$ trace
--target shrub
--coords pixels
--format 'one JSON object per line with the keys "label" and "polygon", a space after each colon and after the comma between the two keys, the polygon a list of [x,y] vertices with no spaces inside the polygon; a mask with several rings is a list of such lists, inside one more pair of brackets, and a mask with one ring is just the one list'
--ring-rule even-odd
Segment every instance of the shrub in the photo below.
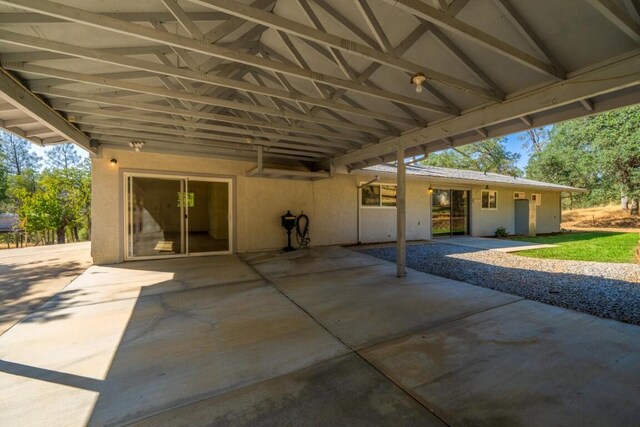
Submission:
{"label": "shrub", "polygon": [[495,235],[498,238],[505,238],[509,236],[509,234],[505,227],[500,227],[496,230]]}

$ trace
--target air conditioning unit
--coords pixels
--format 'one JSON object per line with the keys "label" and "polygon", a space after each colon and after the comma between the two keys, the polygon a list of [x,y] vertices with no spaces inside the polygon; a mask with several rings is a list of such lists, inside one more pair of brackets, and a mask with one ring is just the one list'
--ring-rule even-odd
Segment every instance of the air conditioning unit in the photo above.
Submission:
{"label": "air conditioning unit", "polygon": [[513,198],[517,200],[522,199],[526,199],[526,195],[525,192],[514,192],[513,194]]}

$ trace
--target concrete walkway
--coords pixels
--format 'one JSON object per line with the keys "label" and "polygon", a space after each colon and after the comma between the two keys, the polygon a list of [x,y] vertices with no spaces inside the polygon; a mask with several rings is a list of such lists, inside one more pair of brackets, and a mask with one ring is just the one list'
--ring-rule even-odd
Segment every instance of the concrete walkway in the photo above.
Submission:
{"label": "concrete walkway", "polygon": [[505,239],[465,236],[455,236],[457,237],[439,238],[433,239],[432,241],[436,242],[487,250],[492,250],[502,252],[514,252],[532,249],[540,249],[556,247],[558,245],[546,244],[538,244],[527,242]]}
{"label": "concrete walkway", "polygon": [[463,425],[486,426],[513,425],[634,425],[640,416],[640,328],[526,300],[514,296],[412,271],[403,280],[394,277],[395,265],[345,248],[327,247],[279,255],[274,253],[137,262],[111,266],[93,266],[33,314],[0,336],[0,425],[185,425]]}
{"label": "concrete walkway", "polygon": [[83,242],[60,245],[29,247],[25,248],[0,250],[0,335],[50,298],[67,285],[89,267],[92,262],[90,255],[90,242]]}

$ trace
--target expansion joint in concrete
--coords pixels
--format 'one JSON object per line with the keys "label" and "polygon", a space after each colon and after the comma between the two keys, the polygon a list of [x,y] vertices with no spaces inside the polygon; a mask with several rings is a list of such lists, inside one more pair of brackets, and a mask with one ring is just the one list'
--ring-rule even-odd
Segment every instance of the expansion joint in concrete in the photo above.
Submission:
{"label": "expansion joint in concrete", "polygon": [[279,293],[310,318],[318,325],[342,344],[369,366],[377,372],[411,399],[424,408],[445,425],[450,426],[446,421],[412,394],[378,368],[368,360],[357,350],[342,339],[316,318],[308,311],[291,298],[283,291],[278,286],[274,281],[263,275],[250,264],[247,262],[248,266],[253,269],[255,273],[259,275]]}

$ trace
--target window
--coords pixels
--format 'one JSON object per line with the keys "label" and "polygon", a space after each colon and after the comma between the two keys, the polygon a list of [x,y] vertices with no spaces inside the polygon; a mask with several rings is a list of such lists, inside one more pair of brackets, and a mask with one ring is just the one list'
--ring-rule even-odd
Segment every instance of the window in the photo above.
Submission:
{"label": "window", "polygon": [[541,194],[531,194],[531,200],[534,201],[536,206],[540,206],[541,204]]}
{"label": "window", "polygon": [[497,209],[497,191],[489,190],[482,190],[481,195],[481,209],[491,209],[493,210]]}
{"label": "window", "polygon": [[361,206],[366,207],[396,207],[396,186],[390,185],[373,184],[361,187]]}

